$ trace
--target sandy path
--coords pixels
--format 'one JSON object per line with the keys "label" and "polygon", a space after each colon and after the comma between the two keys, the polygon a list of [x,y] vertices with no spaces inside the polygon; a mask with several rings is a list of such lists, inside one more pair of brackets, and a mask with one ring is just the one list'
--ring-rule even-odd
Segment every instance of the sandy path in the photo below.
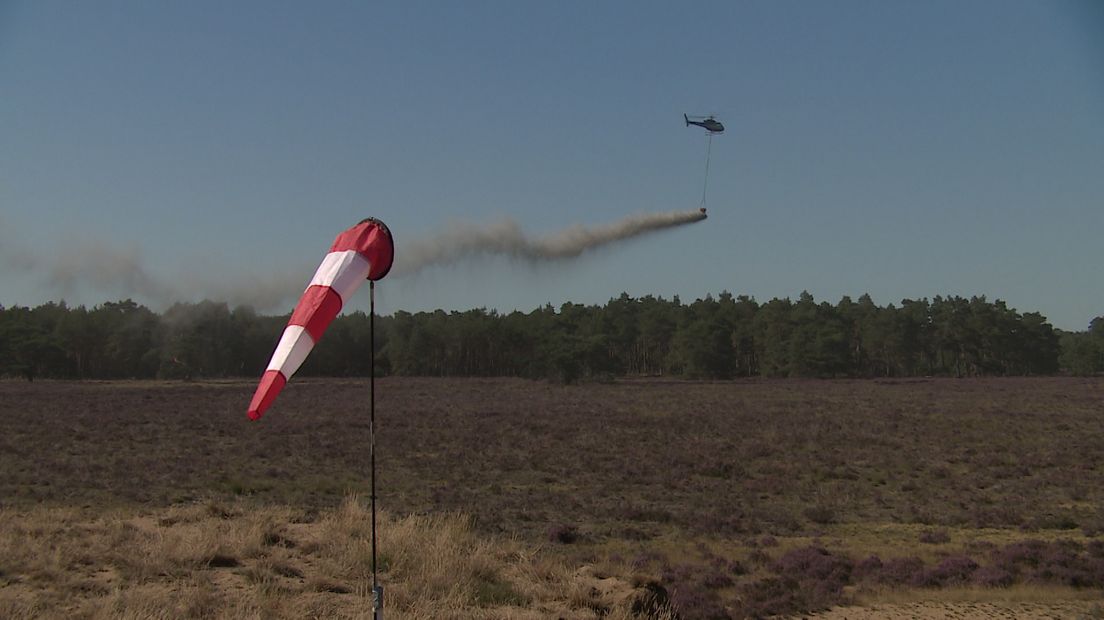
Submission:
{"label": "sandy path", "polygon": [[843,607],[805,617],[821,620],[870,620],[883,619],[888,620],[983,619],[1031,620],[1104,619],[1104,602],[1076,600],[1041,603],[1011,602],[989,602],[981,603],[955,602],[951,603],[929,602],[872,605],[868,607]]}

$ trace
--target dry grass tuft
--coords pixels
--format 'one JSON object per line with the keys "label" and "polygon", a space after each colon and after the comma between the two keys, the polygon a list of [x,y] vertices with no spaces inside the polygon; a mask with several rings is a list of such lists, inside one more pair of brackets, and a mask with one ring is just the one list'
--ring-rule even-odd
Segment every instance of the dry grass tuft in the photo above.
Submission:
{"label": "dry grass tuft", "polygon": [[[48,509],[0,512],[0,614],[4,618],[80,617],[91,618],[241,618],[362,617],[368,612],[372,579],[370,513],[352,496],[341,505],[310,523],[301,523],[292,510],[280,508],[177,506],[156,514],[89,516],[74,510]],[[389,618],[629,618],[639,589],[628,583],[569,568],[563,559],[523,549],[515,541],[499,541],[477,535],[469,518],[453,514],[396,518],[380,514],[379,578],[385,590]]]}

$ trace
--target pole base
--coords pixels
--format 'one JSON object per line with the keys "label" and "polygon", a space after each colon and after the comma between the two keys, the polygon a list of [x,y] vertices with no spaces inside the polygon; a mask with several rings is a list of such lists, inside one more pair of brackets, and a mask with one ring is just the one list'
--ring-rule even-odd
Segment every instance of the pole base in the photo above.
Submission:
{"label": "pole base", "polygon": [[382,620],[382,612],[384,605],[383,587],[378,585],[372,589],[372,600],[373,620]]}

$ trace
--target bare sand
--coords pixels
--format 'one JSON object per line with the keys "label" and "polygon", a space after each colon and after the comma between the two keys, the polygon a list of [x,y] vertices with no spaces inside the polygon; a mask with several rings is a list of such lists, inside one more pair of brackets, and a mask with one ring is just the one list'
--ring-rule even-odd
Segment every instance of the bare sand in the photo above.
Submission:
{"label": "bare sand", "polygon": [[891,604],[881,604],[863,607],[842,607],[803,617],[823,620],[914,620],[957,619],[961,620],[984,619],[1031,620],[1071,619],[1075,620],[1104,619],[1104,603],[1082,600],[1050,601],[1044,603],[1012,602],[922,602]]}

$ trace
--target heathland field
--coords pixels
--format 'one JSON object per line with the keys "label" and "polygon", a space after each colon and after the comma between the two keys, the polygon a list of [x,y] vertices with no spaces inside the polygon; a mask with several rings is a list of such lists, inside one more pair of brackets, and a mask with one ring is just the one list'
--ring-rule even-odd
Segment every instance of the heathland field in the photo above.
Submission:
{"label": "heathland field", "polygon": [[[817,613],[830,617],[1104,617],[1104,392],[1104,379],[777,380],[706,382],[635,380],[568,386],[521,380],[391,378],[377,381],[377,481],[381,517],[379,574],[387,595],[387,618],[757,617]],[[248,422],[245,413],[254,382],[0,382],[0,617],[365,617],[370,583],[368,382],[364,380],[294,380],[261,422]]]}

